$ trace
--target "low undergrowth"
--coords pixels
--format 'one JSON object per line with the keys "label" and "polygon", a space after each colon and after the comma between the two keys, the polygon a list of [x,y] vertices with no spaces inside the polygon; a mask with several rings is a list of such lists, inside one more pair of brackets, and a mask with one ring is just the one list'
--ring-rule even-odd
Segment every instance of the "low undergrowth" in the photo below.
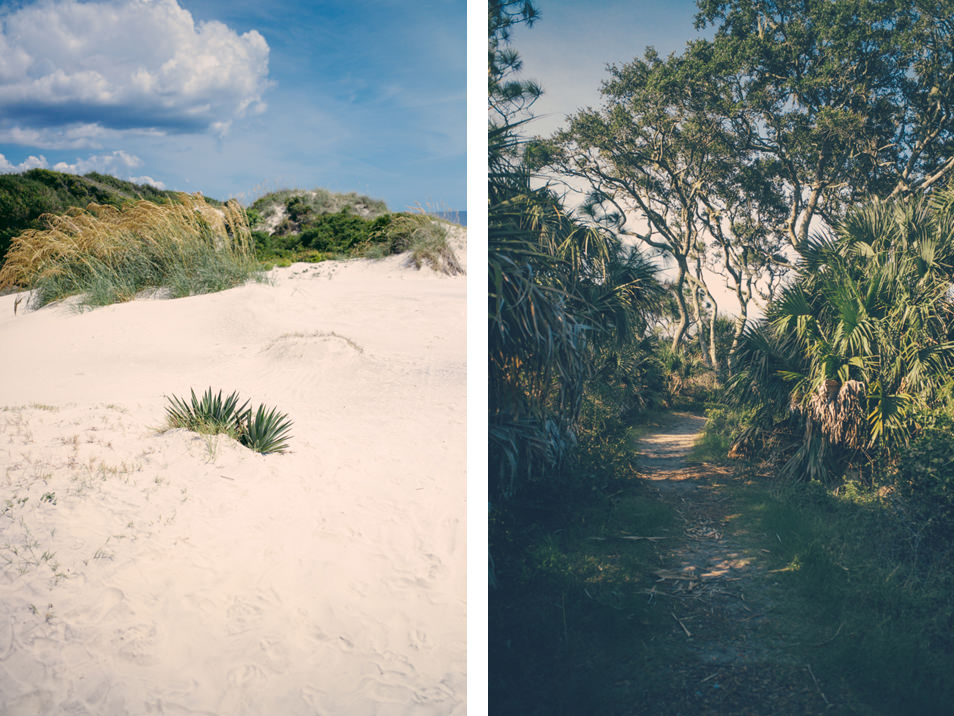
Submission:
{"label": "low undergrowth", "polygon": [[954,700],[954,578],[951,567],[954,552],[948,544],[926,549],[918,537],[918,526],[910,522],[888,495],[850,483],[833,490],[816,483],[807,485],[774,484],[762,478],[734,491],[742,510],[739,521],[762,533],[779,581],[788,597],[778,605],[781,615],[802,625],[804,659],[826,674],[827,681],[841,680],[866,700],[874,713],[946,714]]}
{"label": "low undergrowth", "polygon": [[550,714],[615,713],[634,685],[659,673],[651,643],[655,634],[670,627],[650,605],[642,581],[658,566],[656,542],[625,537],[668,536],[676,521],[673,512],[637,482],[632,461],[633,433],[619,429],[592,450],[582,449],[573,465],[566,467],[576,478],[572,481],[554,479],[552,489],[540,488],[532,498],[519,498],[491,507],[490,526],[494,585],[489,596],[490,711],[502,714]]}
{"label": "low undergrowth", "polygon": [[[780,462],[784,461],[785,444],[765,443],[748,447],[752,454],[773,457],[772,463],[733,461],[736,471],[750,477],[732,490],[741,510],[739,520],[762,534],[787,599],[780,606],[786,617],[801,624],[808,644],[805,660],[824,668],[829,678],[838,678],[867,699],[875,713],[946,713],[954,699],[954,608],[954,503],[952,485],[954,450],[949,418],[940,419],[895,460],[857,466],[829,483],[778,478]],[[693,454],[700,459],[726,462],[730,448],[752,419],[751,413],[722,407],[709,410],[706,431]]]}

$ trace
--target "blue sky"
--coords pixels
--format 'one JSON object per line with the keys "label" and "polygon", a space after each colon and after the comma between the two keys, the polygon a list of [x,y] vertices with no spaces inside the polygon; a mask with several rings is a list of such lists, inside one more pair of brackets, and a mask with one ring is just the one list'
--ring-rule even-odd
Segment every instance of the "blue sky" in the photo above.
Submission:
{"label": "blue sky", "polygon": [[548,135],[563,125],[565,117],[586,106],[599,106],[599,86],[607,76],[607,65],[626,63],[641,55],[649,45],[664,56],[682,51],[688,41],[702,35],[693,28],[697,10],[694,0],[602,0],[598,5],[582,3],[577,0],[543,0],[537,4],[540,16],[530,29],[520,25],[512,32],[512,44],[523,60],[522,78],[537,80],[545,93],[532,108],[536,118],[528,127],[528,132],[540,135]]}
{"label": "blue sky", "polygon": [[16,171],[37,166],[81,173],[98,171],[185,191],[199,191],[220,199],[235,196],[248,201],[270,190],[292,187],[355,191],[385,200],[390,208],[464,209],[466,200],[466,0],[319,0],[315,2],[264,0],[34,0],[0,4],[0,171]]}

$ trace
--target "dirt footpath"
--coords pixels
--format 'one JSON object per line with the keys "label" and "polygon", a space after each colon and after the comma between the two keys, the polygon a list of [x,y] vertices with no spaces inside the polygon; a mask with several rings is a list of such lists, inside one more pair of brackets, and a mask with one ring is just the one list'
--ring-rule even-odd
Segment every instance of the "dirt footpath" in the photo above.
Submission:
{"label": "dirt footpath", "polygon": [[728,467],[687,464],[687,455],[704,424],[704,417],[676,413],[670,426],[639,441],[639,462],[644,478],[681,518],[682,537],[660,544],[660,564],[650,596],[656,608],[667,612],[673,628],[657,644],[661,658],[672,666],[668,683],[652,686],[646,702],[634,706],[631,714],[744,714],[763,715],[867,713],[852,698],[811,668],[809,651],[797,623],[776,608],[783,595],[767,563],[769,536],[750,533],[739,525],[728,483],[734,479]]}

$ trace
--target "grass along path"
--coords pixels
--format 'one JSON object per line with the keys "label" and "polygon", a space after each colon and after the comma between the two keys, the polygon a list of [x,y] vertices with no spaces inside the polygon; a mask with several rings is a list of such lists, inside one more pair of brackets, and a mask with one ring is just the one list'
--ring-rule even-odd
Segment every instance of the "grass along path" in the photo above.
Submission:
{"label": "grass along path", "polygon": [[847,687],[812,663],[812,652],[826,647],[826,638],[816,640],[814,630],[799,619],[800,606],[779,579],[784,571],[773,567],[774,540],[781,544],[781,536],[762,533],[750,513],[759,502],[748,499],[747,491],[765,488],[741,483],[728,467],[706,464],[689,464],[688,455],[705,422],[701,416],[675,413],[669,426],[638,441],[642,477],[678,517],[673,536],[659,554],[659,565],[648,597],[658,615],[669,615],[670,628],[655,638],[655,646],[669,676],[650,682],[644,708],[634,708],[630,713],[681,714],[792,714],[873,713],[858,703]]}
{"label": "grass along path", "polygon": [[813,498],[802,484],[793,492],[761,475],[748,476],[745,465],[726,466],[689,459],[704,422],[702,416],[674,413],[660,416],[648,431],[644,425],[607,438],[605,445],[582,460],[565,483],[492,512],[491,549],[497,585],[489,592],[489,704],[491,714],[530,716],[574,716],[590,713],[613,716],[856,714],[950,714],[949,658],[942,657],[949,629],[931,614],[949,614],[947,581],[908,584],[893,570],[884,516],[872,507],[824,495]]}

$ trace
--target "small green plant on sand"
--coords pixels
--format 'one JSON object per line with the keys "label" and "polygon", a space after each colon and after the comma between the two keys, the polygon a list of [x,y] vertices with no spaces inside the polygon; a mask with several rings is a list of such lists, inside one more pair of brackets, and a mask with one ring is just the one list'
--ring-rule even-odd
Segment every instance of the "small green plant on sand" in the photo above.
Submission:
{"label": "small green plant on sand", "polygon": [[292,423],[287,416],[273,408],[267,411],[264,405],[260,405],[254,414],[249,411],[246,415],[240,442],[253,450],[262,454],[277,452],[284,452],[287,448]]}
{"label": "small green plant on sand", "polygon": [[170,428],[184,428],[202,434],[215,434],[224,433],[237,440],[241,432],[242,420],[248,409],[248,400],[240,406],[237,391],[224,398],[220,390],[217,395],[212,395],[212,389],[208,388],[201,398],[197,397],[194,390],[191,391],[191,401],[187,402],[183,399],[176,396],[168,397],[170,404],[167,408],[167,420]]}
{"label": "small green plant on sand", "polygon": [[184,428],[204,435],[225,434],[251,449],[262,454],[281,453],[287,451],[292,423],[288,416],[274,408],[267,410],[263,404],[253,413],[247,400],[240,405],[237,391],[225,397],[221,390],[214,396],[210,386],[200,399],[192,389],[190,402],[176,396],[167,397],[169,404],[166,409],[167,423],[170,428]]}

